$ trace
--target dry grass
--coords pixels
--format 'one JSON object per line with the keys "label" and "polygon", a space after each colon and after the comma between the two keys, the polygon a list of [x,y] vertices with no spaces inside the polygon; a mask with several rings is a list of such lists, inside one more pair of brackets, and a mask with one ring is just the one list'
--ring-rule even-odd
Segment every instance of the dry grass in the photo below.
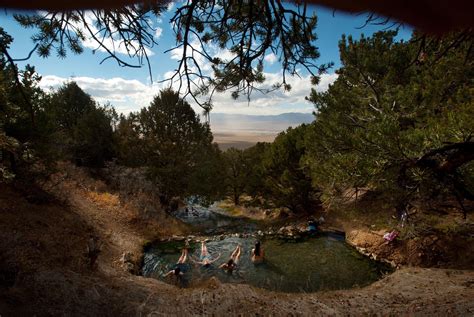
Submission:
{"label": "dry grass", "polygon": [[118,195],[112,194],[108,192],[98,193],[100,192],[91,191],[87,193],[87,195],[93,202],[101,206],[102,207],[115,207],[120,206],[120,200]]}
{"label": "dry grass", "polygon": [[[472,271],[449,271],[408,268],[397,271],[389,277],[363,289],[309,294],[284,294],[259,290],[246,285],[213,283],[201,288],[179,289],[156,280],[130,275],[117,263],[123,253],[129,251],[138,254],[147,242],[142,225],[132,225],[127,222],[128,212],[133,214],[141,209],[125,203],[115,207],[118,197],[105,189],[100,195],[93,186],[83,186],[94,181],[70,168],[68,173],[71,177],[54,187],[58,196],[67,198],[67,204],[59,204],[55,201],[38,205],[28,202],[25,195],[10,187],[0,186],[0,251],[4,272],[9,268],[4,265],[12,263],[11,271],[20,273],[17,281],[10,286],[0,289],[0,314],[7,316],[25,315],[106,316],[162,315],[181,316],[187,315],[222,316],[245,315],[281,316],[308,315],[412,315],[416,314],[445,316],[450,315],[472,315],[474,290],[472,283],[474,276]],[[82,260],[90,232],[98,235],[103,243],[97,270],[91,271]],[[145,226],[149,230],[177,230],[172,219],[163,215],[162,222],[155,226]],[[100,204],[114,207],[110,208],[100,208]]]}
{"label": "dry grass", "polygon": [[371,194],[367,195],[360,195],[357,200],[353,199],[347,200],[343,199],[331,205],[331,207],[327,209],[327,220],[331,225],[346,231],[359,228],[369,228],[373,230],[390,229],[397,225],[397,221],[393,217],[395,213],[395,209],[390,206],[386,197]]}
{"label": "dry grass", "polygon": [[251,198],[248,196],[243,196],[241,199],[241,205],[237,206],[229,199],[224,201],[221,201],[218,207],[224,209],[227,215],[235,217],[244,217],[255,220],[262,220],[266,218],[264,211],[261,208],[257,207],[245,206],[245,203],[250,201]]}

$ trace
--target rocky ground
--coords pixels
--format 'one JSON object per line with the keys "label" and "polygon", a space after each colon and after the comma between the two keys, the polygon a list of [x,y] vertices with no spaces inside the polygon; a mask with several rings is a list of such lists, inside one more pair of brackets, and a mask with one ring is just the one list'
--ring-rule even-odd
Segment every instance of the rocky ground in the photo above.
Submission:
{"label": "rocky ground", "polygon": [[[157,216],[144,218],[142,213],[143,201],[139,197],[145,193],[128,192],[127,196],[117,190],[111,190],[105,183],[93,180],[84,170],[65,166],[62,173],[57,174],[44,186],[48,193],[30,184],[0,185],[0,316],[30,315],[100,316],[161,315],[277,315],[281,316],[312,315],[458,315],[472,316],[474,312],[474,271],[466,270],[410,267],[403,265],[392,274],[366,288],[308,294],[281,294],[258,289],[246,285],[224,284],[212,279],[201,288],[182,289],[156,280],[133,275],[139,265],[143,245],[155,238],[187,234],[188,228],[159,210],[159,206],[154,206]],[[97,236],[102,246],[96,267],[91,268],[86,249],[91,236]],[[350,239],[358,244],[370,240],[360,232]]]}

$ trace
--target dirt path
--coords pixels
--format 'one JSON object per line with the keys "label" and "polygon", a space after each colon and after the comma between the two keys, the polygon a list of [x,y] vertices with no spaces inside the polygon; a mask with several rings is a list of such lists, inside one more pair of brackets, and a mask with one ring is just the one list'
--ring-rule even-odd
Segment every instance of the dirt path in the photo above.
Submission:
{"label": "dirt path", "polygon": [[[437,269],[404,268],[365,288],[342,291],[322,292],[310,294],[287,294],[271,292],[244,285],[226,284],[213,280],[201,288],[181,289],[156,280],[133,275],[125,271],[119,261],[124,252],[140,253],[142,245],[146,237],[129,217],[134,212],[111,196],[102,196],[74,182],[66,182],[55,188],[55,193],[68,193],[68,204],[52,200],[40,204],[29,201],[26,194],[10,186],[0,185],[0,316],[26,315],[107,316],[131,316],[194,315],[211,316],[234,315],[254,316],[263,315],[289,316],[308,315],[389,315],[474,316],[474,271]],[[99,267],[95,271],[88,268],[84,253],[89,234],[97,234],[104,243],[103,251],[99,258]],[[166,223],[155,225],[154,230],[168,234],[174,230]]]}
{"label": "dirt path", "polygon": [[123,214],[121,214],[121,207],[119,203],[114,203],[106,205],[102,205],[93,199],[88,191],[77,187],[66,182],[58,191],[62,194],[67,193],[70,206],[81,218],[86,219],[88,225],[94,228],[95,233],[103,243],[102,249],[103,251],[99,259],[99,266],[105,268],[109,265],[117,266],[123,253],[130,252],[136,257],[140,256],[142,247],[145,237],[127,223]]}

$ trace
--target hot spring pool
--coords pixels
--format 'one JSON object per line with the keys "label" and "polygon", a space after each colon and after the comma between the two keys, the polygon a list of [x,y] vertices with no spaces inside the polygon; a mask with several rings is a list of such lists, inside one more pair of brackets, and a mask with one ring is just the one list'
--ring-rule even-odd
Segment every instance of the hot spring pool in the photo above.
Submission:
{"label": "hot spring pool", "polygon": [[[266,258],[265,263],[255,265],[250,260],[250,253],[256,240],[252,238],[227,237],[221,240],[212,240],[206,243],[209,251],[213,257],[220,253],[222,257],[207,269],[188,260],[186,267],[186,273],[180,286],[196,286],[214,276],[224,283],[244,283],[274,291],[293,292],[311,292],[323,290],[334,290],[365,286],[381,278],[383,274],[391,272],[389,265],[373,261],[360,254],[353,248],[345,243],[342,236],[331,234],[324,234],[298,242],[289,242],[275,238],[261,239]],[[144,276],[156,278],[171,283],[177,283],[174,277],[163,277],[167,272],[173,268],[181,253],[184,242],[165,242],[155,244],[145,252],[143,271]],[[231,253],[239,243],[243,250],[238,268],[231,275],[217,267],[227,261]],[[195,259],[199,259],[200,249],[200,243],[193,243],[190,248],[189,252]]]}

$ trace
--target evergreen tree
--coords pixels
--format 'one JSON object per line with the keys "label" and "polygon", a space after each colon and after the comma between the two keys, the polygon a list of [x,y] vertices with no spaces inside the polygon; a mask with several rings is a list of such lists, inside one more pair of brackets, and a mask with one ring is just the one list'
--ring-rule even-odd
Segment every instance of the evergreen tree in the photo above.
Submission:
{"label": "evergreen tree", "polygon": [[105,161],[111,159],[113,155],[114,143],[112,124],[114,114],[106,107],[101,107],[73,81],[65,84],[52,94],[46,110],[51,127],[51,139],[52,137],[51,151],[57,153],[59,159],[69,159],[80,165],[94,166],[98,167],[103,165]]}
{"label": "evergreen tree", "polygon": [[264,197],[266,192],[265,181],[266,176],[263,164],[263,160],[266,152],[271,145],[270,143],[266,143],[258,142],[257,144],[245,150],[244,151],[244,159],[246,163],[246,169],[245,192],[252,196],[255,200],[261,197]]}
{"label": "evergreen tree", "polygon": [[195,168],[191,174],[189,181],[189,193],[200,198],[200,203],[208,205],[225,197],[226,192],[225,179],[226,176],[225,171],[224,158],[222,153],[216,143],[213,143],[203,147],[199,152],[199,155],[195,158],[197,159]]}
{"label": "evergreen tree", "polygon": [[179,94],[167,88],[155,97],[150,106],[141,110],[140,115],[140,130],[139,135],[143,138],[143,142],[146,160],[150,175],[159,188],[161,192],[168,200],[175,196],[190,195],[190,178],[197,167],[201,157],[211,145],[213,137],[208,124],[202,123],[189,104],[179,97]]}
{"label": "evergreen tree", "polygon": [[114,154],[113,152],[114,144],[113,133],[111,123],[111,119],[104,108],[100,107],[93,107],[82,115],[74,126],[73,131],[73,137],[74,141],[73,152],[74,159],[77,163],[95,167],[102,167],[105,161],[111,160]]}
{"label": "evergreen tree", "polygon": [[232,198],[235,205],[240,205],[240,197],[244,192],[246,185],[248,167],[243,151],[235,148],[228,148],[224,153],[225,162],[226,166],[226,177],[227,183],[228,193]]}
{"label": "evergreen tree", "polygon": [[295,212],[307,212],[319,204],[318,193],[312,186],[311,178],[305,166],[302,161],[303,156],[306,151],[305,136],[308,126],[304,124],[295,128],[290,127],[287,131],[280,133],[265,153],[263,164],[266,186],[267,190],[266,194],[267,198],[274,202],[276,206],[286,207]]}
{"label": "evergreen tree", "polygon": [[38,127],[38,117],[41,117],[43,113],[43,104],[45,95],[38,85],[41,78],[36,72],[34,67],[27,65],[24,70],[19,71],[16,65],[11,62],[6,53],[14,39],[0,27],[0,169],[2,170],[0,180],[5,179],[11,179],[18,171],[19,166],[26,164],[30,164],[34,157],[33,150],[39,148],[39,144],[44,135],[43,131]]}
{"label": "evergreen tree", "polygon": [[140,135],[140,118],[139,113],[135,113],[131,112],[128,116],[120,115],[119,121],[115,132],[116,146],[116,152],[119,163],[127,166],[136,167],[143,166],[146,162],[145,147],[143,138]]}
{"label": "evergreen tree", "polygon": [[[468,167],[474,157],[470,139],[474,132],[472,122],[473,113],[472,82],[474,68],[472,53],[464,47],[470,43],[461,43],[456,47],[451,47],[449,37],[444,41],[437,41],[420,52],[418,43],[414,41],[404,42],[395,42],[396,31],[378,32],[369,38],[362,37],[358,42],[344,36],[340,43],[342,67],[338,72],[339,77],[327,92],[319,93],[313,90],[310,99],[316,106],[316,119],[307,138],[308,152],[306,159],[311,170],[314,184],[322,188],[326,198],[337,196],[346,189],[363,187],[390,191],[393,195],[395,207],[404,209],[408,202],[422,193],[429,194],[448,192],[468,198],[470,190],[464,185],[466,179],[473,179]],[[442,164],[456,162],[449,168]]]}

